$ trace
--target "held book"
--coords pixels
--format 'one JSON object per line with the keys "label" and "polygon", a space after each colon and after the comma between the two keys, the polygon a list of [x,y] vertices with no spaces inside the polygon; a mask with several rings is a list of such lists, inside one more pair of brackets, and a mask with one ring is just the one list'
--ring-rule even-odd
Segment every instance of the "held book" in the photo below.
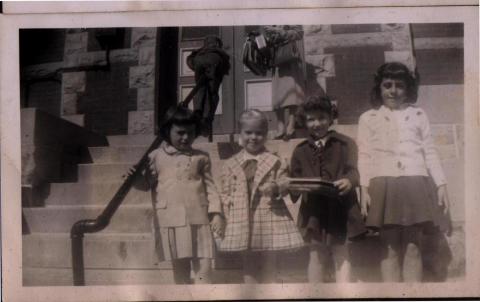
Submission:
{"label": "held book", "polygon": [[322,180],[321,178],[289,178],[289,187],[288,185],[289,190],[293,191],[309,193],[315,193],[323,195],[330,197],[338,197],[339,193],[338,189],[334,186],[333,182],[329,181]]}

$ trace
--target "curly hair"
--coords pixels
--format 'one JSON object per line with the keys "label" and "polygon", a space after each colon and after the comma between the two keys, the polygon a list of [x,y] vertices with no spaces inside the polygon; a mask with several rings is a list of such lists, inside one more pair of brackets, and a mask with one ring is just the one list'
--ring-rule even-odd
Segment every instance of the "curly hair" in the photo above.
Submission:
{"label": "curly hair", "polygon": [[197,137],[200,132],[201,123],[198,117],[194,112],[189,109],[185,107],[180,106],[178,107],[172,107],[168,109],[164,116],[163,122],[160,128],[160,133],[165,140],[169,143],[171,143],[170,136],[170,131],[173,125],[183,125],[181,126],[190,125],[195,125],[195,136]]}
{"label": "curly hair", "polygon": [[306,101],[306,102],[299,106],[296,114],[297,122],[301,127],[305,127],[306,115],[307,112],[317,111],[321,111],[327,113],[331,117],[332,121],[338,118],[338,111],[336,105],[332,103],[331,99],[327,96],[310,96]]}
{"label": "curly hair", "polygon": [[379,67],[374,77],[374,86],[371,92],[370,101],[371,105],[375,108],[379,108],[383,103],[381,95],[381,84],[384,79],[390,79],[401,80],[405,82],[407,91],[407,98],[406,102],[411,104],[416,103],[418,94],[419,76],[417,72],[411,72],[406,65],[398,62],[390,62],[384,64]]}

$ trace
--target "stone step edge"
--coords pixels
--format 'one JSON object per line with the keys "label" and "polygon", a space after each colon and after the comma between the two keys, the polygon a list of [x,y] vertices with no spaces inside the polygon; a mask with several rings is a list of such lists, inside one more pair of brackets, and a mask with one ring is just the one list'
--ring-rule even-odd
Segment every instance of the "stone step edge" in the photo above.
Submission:
{"label": "stone step edge", "polygon": [[[72,210],[79,209],[92,210],[99,209],[103,209],[108,205],[96,204],[76,204],[72,205],[66,204],[55,204],[53,205],[47,205],[40,207],[33,207],[23,208],[26,209],[32,209],[37,210],[37,209],[60,210],[65,209]],[[120,208],[129,209],[152,209],[152,204],[150,203],[141,203],[137,204],[130,204],[120,205]]]}
{"label": "stone step edge", "polygon": [[[149,240],[153,239],[153,233],[132,233],[110,232],[106,233],[101,231],[96,233],[86,233],[84,238],[90,240],[104,239],[103,237],[113,237],[120,240],[123,238],[128,239],[145,240]],[[33,239],[45,237],[54,237],[57,239],[70,238],[70,233],[64,232],[55,233],[39,232],[32,232],[34,233],[25,234],[21,236],[25,239],[31,238]]]}

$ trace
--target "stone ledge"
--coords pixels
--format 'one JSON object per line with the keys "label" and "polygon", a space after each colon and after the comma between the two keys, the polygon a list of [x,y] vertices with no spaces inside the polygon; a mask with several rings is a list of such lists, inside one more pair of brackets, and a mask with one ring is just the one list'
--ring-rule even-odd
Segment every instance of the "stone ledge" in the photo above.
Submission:
{"label": "stone ledge", "polygon": [[380,32],[376,32],[374,33],[367,33],[345,34],[326,35],[308,36],[304,38],[306,54],[308,55],[323,54],[325,48],[340,47],[348,47],[371,46],[375,46],[392,45],[392,33]]}
{"label": "stone ledge", "polygon": [[459,37],[446,37],[444,38],[416,38],[414,39],[414,43],[415,49],[439,49],[460,48],[460,49],[464,48],[464,41],[462,37],[458,38]]}
{"label": "stone ledge", "polygon": [[71,115],[63,115],[62,117],[63,119],[68,121],[79,126],[84,127],[84,114],[75,114]]}

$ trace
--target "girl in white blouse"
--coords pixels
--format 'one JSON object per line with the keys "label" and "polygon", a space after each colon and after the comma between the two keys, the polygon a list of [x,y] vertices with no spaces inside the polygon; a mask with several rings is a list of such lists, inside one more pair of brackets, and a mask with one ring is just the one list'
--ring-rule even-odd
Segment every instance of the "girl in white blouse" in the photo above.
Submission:
{"label": "girl in white blouse", "polygon": [[359,159],[358,166],[360,177],[362,214],[366,216],[367,226],[378,230],[384,251],[381,263],[382,280],[392,282],[407,281],[422,281],[422,261],[420,247],[423,232],[427,226],[439,225],[443,214],[448,213],[449,203],[445,177],[432,139],[428,118],[423,110],[413,105],[417,101],[418,77],[403,64],[394,62],[381,65],[375,76],[375,86],[372,91],[371,103],[374,108],[360,115],[358,134]]}

